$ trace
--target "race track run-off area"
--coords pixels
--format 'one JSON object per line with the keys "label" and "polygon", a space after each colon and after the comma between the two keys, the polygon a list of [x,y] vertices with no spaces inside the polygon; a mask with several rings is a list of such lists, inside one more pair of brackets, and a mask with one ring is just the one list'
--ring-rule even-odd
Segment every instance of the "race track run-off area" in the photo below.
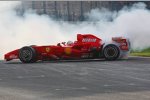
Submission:
{"label": "race track run-off area", "polygon": [[40,62],[29,64],[24,64],[19,61],[13,61],[9,62],[1,61],[0,64],[0,100],[150,100],[150,58],[134,57],[129,57],[129,59],[125,60],[112,61],[98,60],[94,60],[72,61],[52,61]]}

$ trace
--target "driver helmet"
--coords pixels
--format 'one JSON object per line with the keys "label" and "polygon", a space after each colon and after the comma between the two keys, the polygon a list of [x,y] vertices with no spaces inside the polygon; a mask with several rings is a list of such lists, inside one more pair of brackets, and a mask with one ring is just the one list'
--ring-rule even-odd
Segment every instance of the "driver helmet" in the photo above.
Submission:
{"label": "driver helmet", "polygon": [[73,44],[73,42],[72,41],[68,41],[67,44],[68,46],[72,46]]}

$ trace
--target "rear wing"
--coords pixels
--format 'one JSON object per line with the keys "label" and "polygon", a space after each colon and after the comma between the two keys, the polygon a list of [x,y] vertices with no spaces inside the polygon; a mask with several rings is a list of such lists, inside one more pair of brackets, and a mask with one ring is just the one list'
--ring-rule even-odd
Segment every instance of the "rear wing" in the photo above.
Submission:
{"label": "rear wing", "polygon": [[130,50],[131,46],[130,48],[130,43],[129,39],[121,37],[114,37],[113,36],[112,41],[118,43],[121,50]]}

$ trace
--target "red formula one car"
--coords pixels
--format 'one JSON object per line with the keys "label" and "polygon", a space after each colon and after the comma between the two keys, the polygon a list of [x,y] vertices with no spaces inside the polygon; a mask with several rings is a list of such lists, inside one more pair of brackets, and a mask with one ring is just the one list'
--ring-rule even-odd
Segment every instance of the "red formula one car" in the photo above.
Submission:
{"label": "red formula one car", "polygon": [[41,60],[52,60],[71,59],[91,59],[104,58],[107,60],[115,60],[127,55],[128,50],[129,52],[130,45],[129,40],[121,37],[116,37],[112,38],[112,42],[110,43],[105,43],[99,38],[91,34],[77,34],[77,41],[71,42],[72,41],[68,41],[66,44],[65,42],[59,43],[57,45],[39,46],[27,46],[23,47],[20,49],[15,50],[8,53],[4,55],[5,60],[8,61],[15,59],[19,59],[24,63],[32,63]]}

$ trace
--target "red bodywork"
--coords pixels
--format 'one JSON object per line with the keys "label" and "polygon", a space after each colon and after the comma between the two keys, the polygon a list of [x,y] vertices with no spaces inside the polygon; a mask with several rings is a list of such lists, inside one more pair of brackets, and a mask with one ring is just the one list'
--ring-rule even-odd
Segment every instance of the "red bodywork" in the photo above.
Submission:
{"label": "red bodywork", "polygon": [[[94,56],[94,55],[92,51],[93,47],[94,49],[94,50],[98,52],[102,51],[103,47],[104,44],[103,44],[101,39],[91,34],[83,34],[85,35],[78,34],[77,37],[77,41],[76,41],[71,45],[67,45],[58,43],[57,45],[41,46],[32,46],[36,51],[37,56],[36,57],[37,60],[49,60],[66,59],[76,59],[89,58],[93,58]],[[9,61],[13,59],[19,59],[19,50],[21,49],[16,49],[18,50],[15,50],[6,54],[5,55],[4,57],[6,61]],[[113,38],[112,40],[121,44],[122,43],[126,43],[126,39],[118,38]],[[127,45],[128,44],[123,44],[119,46],[123,50],[127,50],[129,49]]]}

